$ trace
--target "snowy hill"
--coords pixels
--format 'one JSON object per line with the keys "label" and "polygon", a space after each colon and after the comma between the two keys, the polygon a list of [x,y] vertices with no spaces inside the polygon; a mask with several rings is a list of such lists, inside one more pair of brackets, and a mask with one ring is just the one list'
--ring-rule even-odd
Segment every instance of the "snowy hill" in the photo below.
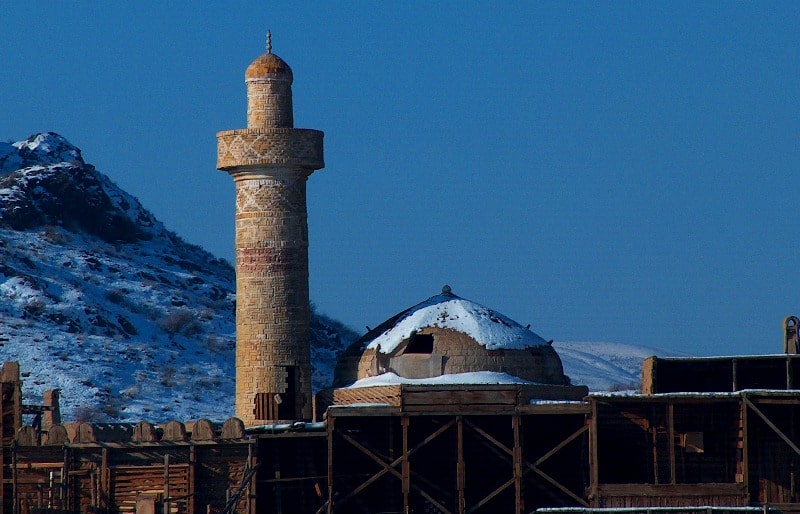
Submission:
{"label": "snowy hill", "polygon": [[686,356],[685,354],[642,346],[603,342],[554,342],[553,347],[561,358],[565,373],[569,376],[573,384],[588,385],[590,392],[600,391],[639,389],[641,381],[641,366],[644,359],[651,356],[668,357]]}
{"label": "snowy hill", "polygon": [[[44,389],[59,388],[62,392],[62,412],[65,418],[104,421],[223,419],[233,415],[235,319],[235,283],[233,267],[166,229],[137,199],[123,191],[83,159],[81,151],[57,134],[46,132],[12,144],[0,142],[0,361],[20,361],[26,403],[39,404]],[[588,384],[591,390],[637,387],[642,359],[659,351],[642,347],[606,343],[553,343],[573,384]],[[316,313],[312,319],[313,390],[330,385],[336,356],[360,335],[331,319]]]}
{"label": "snowy hill", "polygon": [[[39,403],[44,389],[59,388],[62,392],[62,411],[65,418],[126,421],[211,418],[220,420],[233,415],[235,319],[235,275],[231,265],[186,242],[168,230],[132,196],[123,191],[82,159],[81,151],[57,134],[46,132],[12,144],[0,143],[0,361],[20,360],[26,403]],[[314,390],[328,386],[337,353],[357,336],[345,326],[316,314],[312,324],[312,359],[316,367],[313,378]]]}

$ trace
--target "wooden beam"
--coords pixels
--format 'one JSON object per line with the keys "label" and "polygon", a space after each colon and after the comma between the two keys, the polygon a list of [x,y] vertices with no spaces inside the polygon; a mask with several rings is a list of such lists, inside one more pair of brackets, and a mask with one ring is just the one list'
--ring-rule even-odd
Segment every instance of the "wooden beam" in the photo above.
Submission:
{"label": "wooden beam", "polygon": [[510,456],[513,456],[513,451],[506,446],[488,433],[468,420],[465,420],[466,424],[473,430],[478,433],[500,449],[506,453]]}
{"label": "wooden beam", "polygon": [[589,430],[589,424],[585,424],[569,436],[560,443],[537,460],[532,466],[537,466],[544,462],[571,442],[585,432]]}
{"label": "wooden beam", "polygon": [[574,500],[581,505],[585,507],[589,507],[589,504],[582,498],[578,496],[567,488],[548,475],[538,468],[534,466],[529,466],[532,470],[558,489],[570,497]]}
{"label": "wooden beam", "polygon": [[800,448],[787,436],[752,402],[745,396],[743,396],[744,401],[783,441],[797,454],[800,455]]}
{"label": "wooden beam", "polygon": [[[403,481],[403,476],[393,468],[403,460],[404,456],[409,456],[416,451],[430,442],[446,430],[454,425],[457,420],[453,419],[438,429],[432,434],[402,456],[389,463],[385,461],[379,456],[347,434],[338,431],[337,434],[377,463],[383,468],[376,473],[350,493],[338,500],[337,504],[341,505],[356,495],[376,480],[387,473]],[[409,485],[444,514],[452,514],[451,511],[442,505],[419,486],[414,484],[409,478]],[[420,477],[420,479],[424,481],[429,485],[434,485],[429,482]]]}
{"label": "wooden beam", "polygon": [[489,494],[468,510],[466,510],[466,514],[470,514],[474,512],[482,507],[492,499],[499,494],[504,490],[514,483],[514,478],[512,477]]}

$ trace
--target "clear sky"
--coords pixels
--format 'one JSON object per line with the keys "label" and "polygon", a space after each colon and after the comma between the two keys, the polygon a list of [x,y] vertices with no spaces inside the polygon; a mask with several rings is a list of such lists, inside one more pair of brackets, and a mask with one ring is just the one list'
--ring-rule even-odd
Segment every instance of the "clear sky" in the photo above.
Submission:
{"label": "clear sky", "polygon": [[266,29],[273,31],[273,48],[294,70],[295,126],[324,130],[326,167],[309,178],[310,295],[318,310],[361,330],[451,285],[455,293],[491,307],[526,325],[546,339],[644,344],[703,355],[781,352],[783,317],[800,313],[800,200],[800,2],[330,2],[291,4],[282,2],[77,2],[17,3],[0,18],[0,138],[16,141],[38,131],[56,131],[83,150],[83,155],[185,239],[233,262],[234,190],[231,177],[215,169],[216,131],[246,127],[245,67],[263,51]]}

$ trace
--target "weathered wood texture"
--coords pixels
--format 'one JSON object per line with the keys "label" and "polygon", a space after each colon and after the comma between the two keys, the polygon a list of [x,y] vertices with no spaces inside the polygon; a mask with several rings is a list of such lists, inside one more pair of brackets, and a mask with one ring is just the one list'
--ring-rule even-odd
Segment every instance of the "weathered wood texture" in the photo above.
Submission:
{"label": "weathered wood texture", "polygon": [[668,484],[657,485],[651,484],[604,484],[599,486],[596,507],[610,508],[651,507],[715,506],[745,506],[749,504],[746,489],[743,484],[709,484],[672,485]]}
{"label": "weathered wood texture", "polygon": [[704,358],[662,358],[652,357],[645,360],[642,372],[642,393],[647,394],[682,392],[728,392],[752,389],[769,390],[792,390],[800,387],[795,378],[800,376],[800,355],[777,355],[773,356],[722,357]]}
{"label": "weathered wood texture", "polygon": [[401,408],[405,412],[424,412],[441,413],[465,411],[474,412],[486,412],[513,411],[518,407],[529,405],[532,400],[553,400],[576,401],[582,400],[588,393],[588,389],[584,386],[522,385],[483,385],[479,384],[438,386],[419,386],[402,384],[398,385],[336,389],[332,392],[334,405],[350,405],[354,404],[373,405],[387,405]]}

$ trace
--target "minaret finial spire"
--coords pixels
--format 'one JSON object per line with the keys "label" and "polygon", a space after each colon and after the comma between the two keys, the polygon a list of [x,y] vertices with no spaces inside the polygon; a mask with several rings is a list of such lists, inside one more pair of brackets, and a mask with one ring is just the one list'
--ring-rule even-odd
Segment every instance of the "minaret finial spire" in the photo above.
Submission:
{"label": "minaret finial spire", "polygon": [[267,53],[271,54],[272,52],[272,44],[271,31],[268,30],[267,37],[267,46],[266,44]]}

